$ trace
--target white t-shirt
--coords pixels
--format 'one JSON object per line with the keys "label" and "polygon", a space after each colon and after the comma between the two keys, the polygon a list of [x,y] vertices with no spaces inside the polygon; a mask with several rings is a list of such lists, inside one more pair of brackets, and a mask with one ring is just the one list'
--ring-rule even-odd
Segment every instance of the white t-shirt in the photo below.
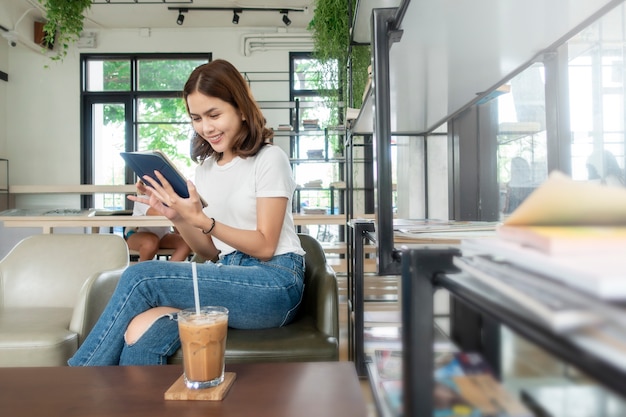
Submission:
{"label": "white t-shirt", "polygon": [[[265,145],[255,156],[246,158],[236,157],[228,163],[220,167],[213,158],[209,158],[196,168],[195,184],[198,191],[208,204],[204,209],[204,213],[220,222],[232,227],[247,230],[257,230],[256,200],[261,197],[284,197],[288,199],[281,233],[275,255],[292,252],[297,254],[305,255],[295,230],[292,213],[292,198],[296,186],[287,156],[283,150],[273,145]],[[225,255],[236,250],[213,236],[216,247]]]}

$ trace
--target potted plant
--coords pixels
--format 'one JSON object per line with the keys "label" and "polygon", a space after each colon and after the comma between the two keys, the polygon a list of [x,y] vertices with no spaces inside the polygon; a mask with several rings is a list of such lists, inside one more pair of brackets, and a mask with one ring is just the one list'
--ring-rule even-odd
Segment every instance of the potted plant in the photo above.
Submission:
{"label": "potted plant", "polygon": [[51,56],[51,60],[62,60],[67,54],[67,50],[70,44],[78,40],[83,29],[84,12],[91,7],[91,0],[38,0],[43,7],[46,15],[47,20],[43,29],[45,34],[44,41],[45,45],[57,45],[56,53]]}

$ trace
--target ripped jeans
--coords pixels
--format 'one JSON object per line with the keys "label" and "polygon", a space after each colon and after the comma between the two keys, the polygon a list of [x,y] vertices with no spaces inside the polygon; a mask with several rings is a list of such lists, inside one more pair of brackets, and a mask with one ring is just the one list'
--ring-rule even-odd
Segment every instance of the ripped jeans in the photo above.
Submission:
{"label": "ripped jeans", "polygon": [[[143,365],[153,365],[164,364],[180,345],[175,314],[165,315],[154,322],[135,344],[129,345],[125,343],[124,337],[128,324],[135,316],[153,307],[168,306],[183,309],[194,307],[194,298],[191,262],[146,261],[130,266],[123,274],[117,287],[101,316],[74,356],[68,360],[69,366]],[[237,251],[227,255],[217,263],[197,264],[197,270],[200,304],[225,306],[229,311],[229,327],[241,329],[257,329],[283,326],[292,320],[302,299],[304,272],[304,257],[293,253],[274,256],[270,261],[262,261]]]}

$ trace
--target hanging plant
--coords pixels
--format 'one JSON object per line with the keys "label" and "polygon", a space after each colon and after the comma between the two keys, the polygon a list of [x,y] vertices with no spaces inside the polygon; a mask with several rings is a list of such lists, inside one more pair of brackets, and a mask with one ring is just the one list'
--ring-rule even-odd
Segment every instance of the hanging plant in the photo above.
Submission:
{"label": "hanging plant", "polygon": [[45,34],[44,41],[46,45],[56,45],[56,53],[50,57],[53,60],[63,60],[67,53],[70,44],[78,40],[83,29],[84,13],[91,7],[91,0],[38,0],[43,7],[46,15],[47,20],[43,30]]}
{"label": "hanging plant", "polygon": [[[351,107],[359,108],[362,103],[362,95],[368,79],[367,67],[371,64],[371,55],[369,45],[350,45],[350,24],[347,3],[343,0],[316,0],[315,12],[308,28],[312,33],[314,44],[313,56],[323,63],[325,74],[320,78],[336,80],[339,87],[336,91],[326,91],[327,97],[332,101],[341,101],[346,99],[348,90],[350,86],[354,92],[351,103],[346,103]],[[348,65],[352,68],[352,81],[349,80]]]}
{"label": "hanging plant", "polygon": [[[327,100],[331,113],[338,119],[340,111],[345,111],[347,107],[360,108],[362,104],[363,92],[368,81],[368,73],[367,69],[371,62],[371,54],[369,45],[351,45],[350,38],[350,19],[348,6],[345,0],[316,0],[315,12],[308,28],[312,33],[314,44],[313,56],[320,61],[323,66],[323,73],[320,79],[320,89]],[[344,145],[340,135],[331,135],[329,138],[332,149],[337,154],[342,154]],[[334,89],[326,89],[327,80],[334,80],[338,88]],[[338,124],[345,121],[342,117],[341,120],[335,120],[331,122]],[[345,102],[344,108],[339,108],[338,102]],[[352,94],[348,94],[351,88]],[[349,66],[352,70],[350,75]]]}

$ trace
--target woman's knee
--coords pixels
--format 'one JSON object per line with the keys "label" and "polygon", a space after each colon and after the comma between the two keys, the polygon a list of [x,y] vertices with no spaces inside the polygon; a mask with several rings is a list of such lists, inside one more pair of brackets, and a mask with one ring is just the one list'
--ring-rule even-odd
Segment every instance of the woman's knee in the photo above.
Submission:
{"label": "woman's knee", "polygon": [[129,324],[125,333],[124,336],[126,344],[130,345],[135,344],[146,331],[160,318],[180,311],[180,309],[172,307],[163,306],[152,308],[134,317]]}

